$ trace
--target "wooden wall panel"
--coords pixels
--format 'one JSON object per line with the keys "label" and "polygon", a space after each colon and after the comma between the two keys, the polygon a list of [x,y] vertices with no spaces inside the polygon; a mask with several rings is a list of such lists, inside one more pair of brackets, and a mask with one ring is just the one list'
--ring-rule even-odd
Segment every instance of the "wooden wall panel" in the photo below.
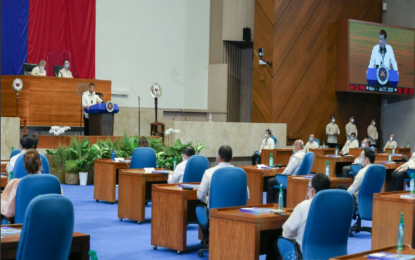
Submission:
{"label": "wooden wall panel", "polygon": [[[259,122],[287,123],[287,135],[300,135],[303,140],[307,140],[310,133],[314,133],[319,140],[326,140],[325,127],[329,121],[329,115],[336,115],[336,122],[340,128],[339,143],[345,143],[345,127],[351,114],[355,115],[355,120],[359,133],[359,140],[367,136],[366,131],[370,118],[375,118],[380,126],[380,95],[353,93],[338,93],[335,86],[337,54],[336,49],[338,33],[348,33],[337,31],[337,21],[348,19],[354,19],[381,23],[381,0],[312,0],[308,1],[296,0],[286,1],[274,0],[274,19],[272,40],[273,52],[272,56],[265,50],[265,58],[273,62],[272,75],[268,73],[270,68],[258,65],[258,56],[254,58],[253,108],[252,115],[252,122]],[[257,6],[264,5],[262,0],[256,0],[255,21],[255,34],[254,49],[269,43],[269,38],[264,33],[269,31],[269,20],[259,19],[256,15],[263,15],[262,10],[257,11]],[[267,96],[271,90],[272,97]]]}

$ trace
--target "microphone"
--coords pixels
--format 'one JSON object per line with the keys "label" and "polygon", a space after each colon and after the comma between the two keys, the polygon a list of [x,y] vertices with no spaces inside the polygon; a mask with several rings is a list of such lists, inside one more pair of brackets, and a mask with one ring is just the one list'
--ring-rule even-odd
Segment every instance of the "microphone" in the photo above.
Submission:
{"label": "microphone", "polygon": [[78,75],[76,71],[74,71],[74,72],[76,76],[77,79],[78,77]]}
{"label": "microphone", "polygon": [[140,110],[140,97],[134,90],[131,86],[130,87],[136,95],[138,99],[138,135],[140,138],[140,123],[141,119]]}
{"label": "microphone", "polygon": [[187,121],[187,119],[185,114],[183,110],[181,109],[180,109],[185,118],[185,121]]}

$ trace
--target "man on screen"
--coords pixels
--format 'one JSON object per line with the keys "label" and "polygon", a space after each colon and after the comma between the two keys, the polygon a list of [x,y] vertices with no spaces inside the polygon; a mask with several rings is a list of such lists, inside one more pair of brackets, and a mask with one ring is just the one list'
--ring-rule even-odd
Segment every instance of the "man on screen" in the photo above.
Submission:
{"label": "man on screen", "polygon": [[[394,70],[398,71],[398,67],[397,64],[392,47],[390,45],[386,44],[387,40],[387,35],[386,31],[382,29],[379,33],[379,44],[374,46],[372,52],[370,62],[368,68],[377,68],[381,65],[383,65],[389,70],[393,69]],[[398,72],[398,76],[399,76],[399,72]]]}
{"label": "man on screen", "polygon": [[[95,87],[94,83],[90,83],[89,86],[89,90],[83,93],[82,100],[82,105],[88,112],[90,106],[104,101],[96,95],[94,91]],[[84,135],[87,136],[89,135],[89,114],[86,112],[84,112]]]}

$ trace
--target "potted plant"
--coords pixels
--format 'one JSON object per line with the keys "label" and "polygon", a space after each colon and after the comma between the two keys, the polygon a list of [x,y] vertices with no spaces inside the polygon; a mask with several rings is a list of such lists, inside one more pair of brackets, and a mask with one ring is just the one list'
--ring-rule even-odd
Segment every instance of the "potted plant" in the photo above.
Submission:
{"label": "potted plant", "polygon": [[79,180],[78,167],[78,165],[75,160],[69,160],[65,162],[65,183],[68,184],[73,185],[78,184]]}
{"label": "potted plant", "polygon": [[[71,141],[68,151],[68,160],[65,164],[65,182],[68,184],[74,184],[70,177],[77,174],[79,180],[79,175],[81,175],[81,179],[82,181],[81,185],[86,185],[88,176],[88,171],[92,166],[94,162],[97,157],[97,152],[95,149],[91,149],[90,144],[87,137],[82,140],[74,137]],[[70,183],[67,182],[66,177],[68,176],[68,180]],[[70,169],[73,172],[69,172]],[[69,164],[69,167],[66,166]]]}
{"label": "potted plant", "polygon": [[60,143],[58,147],[55,151],[54,149],[53,160],[53,164],[55,168],[51,169],[51,174],[55,175],[59,179],[61,183],[65,183],[65,163],[68,159],[68,154],[69,152],[68,147],[61,144]]}

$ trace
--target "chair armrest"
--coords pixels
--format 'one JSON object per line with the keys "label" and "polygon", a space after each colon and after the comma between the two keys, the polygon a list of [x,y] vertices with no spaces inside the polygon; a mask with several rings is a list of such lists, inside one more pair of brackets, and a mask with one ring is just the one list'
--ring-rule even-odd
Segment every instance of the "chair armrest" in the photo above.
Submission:
{"label": "chair armrest", "polygon": [[283,238],[285,237],[280,236],[277,241],[279,252],[283,259],[289,259],[302,260],[302,255],[300,247],[298,243],[293,239]]}
{"label": "chair armrest", "polygon": [[206,205],[197,205],[196,208],[196,216],[199,224],[202,230],[205,231],[209,230],[209,210]]}

